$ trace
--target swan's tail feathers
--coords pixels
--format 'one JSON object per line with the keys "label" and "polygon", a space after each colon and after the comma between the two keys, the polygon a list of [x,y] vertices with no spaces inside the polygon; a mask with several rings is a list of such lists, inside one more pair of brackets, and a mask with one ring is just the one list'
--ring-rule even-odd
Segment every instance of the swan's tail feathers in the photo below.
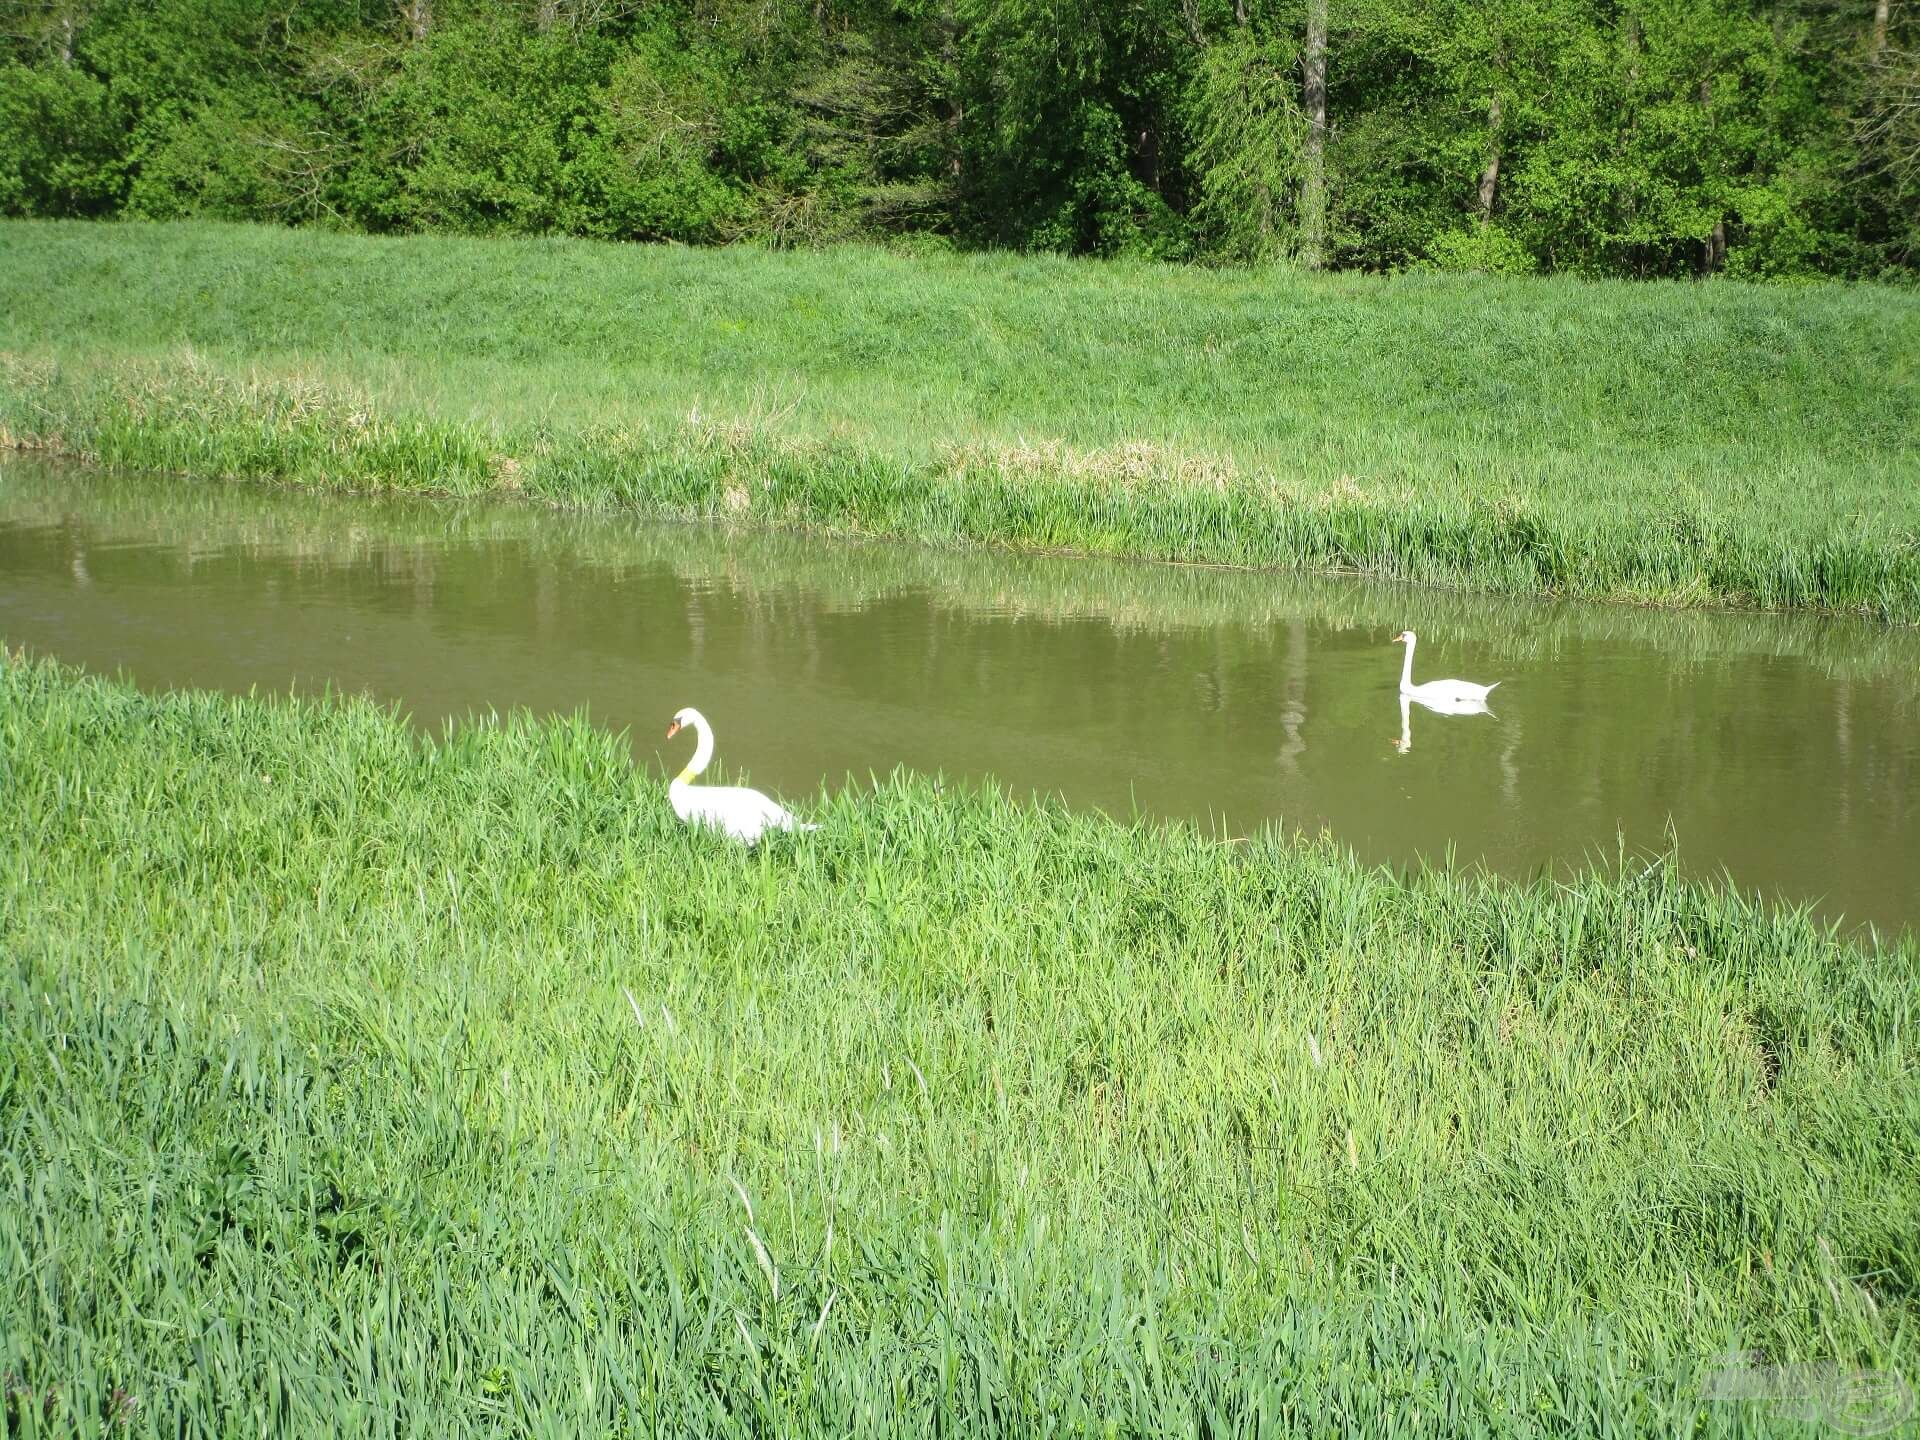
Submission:
{"label": "swan's tail feathers", "polygon": [[1502,682],[1497,681],[1486,687],[1486,693],[1490,695],[1492,691],[1498,688]]}

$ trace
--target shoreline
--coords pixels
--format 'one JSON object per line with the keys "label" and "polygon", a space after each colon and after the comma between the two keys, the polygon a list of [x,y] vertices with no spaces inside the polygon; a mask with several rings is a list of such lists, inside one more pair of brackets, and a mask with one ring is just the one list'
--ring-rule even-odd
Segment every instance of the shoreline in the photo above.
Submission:
{"label": "shoreline", "polygon": [[[228,225],[97,226],[0,222],[0,315],[0,442],[115,468],[293,483],[366,493],[523,496],[543,503],[948,545],[1393,580],[1477,592],[1743,610],[1816,610],[1905,625],[1920,621],[1920,391],[1905,377],[1920,349],[1920,297],[1834,286],[1801,291],[1557,281],[1457,282],[1164,274],[1004,257],[925,265],[857,252],[755,256],[560,242],[386,240]],[[877,349],[849,342],[911,305],[939,327]],[[524,299],[526,316],[506,324],[469,290]],[[1451,305],[1473,297],[1485,332],[1457,335]],[[1312,346],[1311,327],[1339,322],[1350,338],[1329,355]],[[984,359],[960,325],[1002,336]],[[838,314],[819,297],[852,284]]]}
{"label": "shoreline", "polygon": [[[1647,1434],[1700,1393],[1697,1358],[1743,1349],[1912,1375],[1912,1130],[1903,1126],[1920,958],[1912,938],[1864,949],[1808,919],[1654,867],[1534,883],[1366,868],[1326,841],[1265,836],[1222,847],[1188,827],[1123,823],[897,775],[875,791],[798,802],[822,830],[748,851],[680,826],[612,737],[574,719],[509,718],[423,738],[366,701],[163,695],[12,655],[0,664],[0,753],[17,787],[0,820],[18,1103],[0,1109],[8,1153],[39,1156],[45,1183],[0,1194],[0,1220],[61,1234],[62,1287],[0,1260],[0,1287],[24,1318],[26,1379],[122,1386],[158,1417],[219,1404],[209,1369],[180,1363],[193,1344],[216,1346],[226,1374],[252,1373],[283,1335],[320,1337],[346,1317],[419,1413],[468,1413],[471,1389],[405,1358],[426,1349],[485,1376],[512,1338],[517,1392],[588,1429],[649,1395],[653,1415],[685,1420],[716,1399],[791,1434],[845,1430],[830,1397],[861,1395],[989,1424],[1002,1403],[936,1380],[940,1363],[1016,1403],[1166,1427],[1180,1416],[1337,1402],[1351,1426],[1450,1401],[1489,1426],[1515,1422],[1544,1394],[1584,1415],[1619,1414],[1623,1375],[1648,1376]],[[353,1356],[303,1342],[279,1361],[291,1404],[317,1404],[355,1375]],[[127,1273],[118,1239],[137,1218],[149,1265]],[[1380,1387],[1406,1366],[1428,1377],[1420,1393]],[[792,1383],[759,1389],[754,1354]],[[208,1313],[243,1322],[196,1341]],[[1355,1373],[1356,1345],[1387,1367]]]}

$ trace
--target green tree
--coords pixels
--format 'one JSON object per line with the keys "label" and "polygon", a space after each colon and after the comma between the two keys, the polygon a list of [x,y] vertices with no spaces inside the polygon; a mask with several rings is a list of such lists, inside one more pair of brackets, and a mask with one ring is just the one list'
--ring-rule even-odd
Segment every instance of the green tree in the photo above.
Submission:
{"label": "green tree", "polygon": [[1636,275],[1914,275],[1920,267],[1920,49],[1907,0],[1511,0],[1141,0],[1129,5],[1031,0],[0,0],[0,213],[86,216],[207,214],[390,230],[551,231],[636,239],[803,244],[866,237],[1100,253],[1387,268],[1415,265]]}
{"label": "green tree", "polygon": [[1193,81],[1192,109],[1195,140],[1192,159],[1197,195],[1194,218],[1211,253],[1236,260],[1261,261],[1297,255],[1300,243],[1299,197],[1304,180],[1308,122],[1298,96],[1298,56],[1278,37],[1262,39],[1242,25],[1202,50]]}

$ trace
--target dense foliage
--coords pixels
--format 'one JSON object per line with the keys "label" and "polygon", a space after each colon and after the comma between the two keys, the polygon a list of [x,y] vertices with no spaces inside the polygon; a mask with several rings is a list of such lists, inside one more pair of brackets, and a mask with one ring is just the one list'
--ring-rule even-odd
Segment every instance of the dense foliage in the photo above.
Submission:
{"label": "dense foliage", "polygon": [[0,46],[0,214],[260,218],[386,231],[557,232],[620,238],[808,244],[849,237],[1206,259],[1308,258],[1339,265],[1656,275],[1912,275],[1920,249],[1920,35],[1911,0],[1523,0],[1494,7],[1449,0],[1149,0],[1127,6],[1020,0],[106,0],[10,0]]}

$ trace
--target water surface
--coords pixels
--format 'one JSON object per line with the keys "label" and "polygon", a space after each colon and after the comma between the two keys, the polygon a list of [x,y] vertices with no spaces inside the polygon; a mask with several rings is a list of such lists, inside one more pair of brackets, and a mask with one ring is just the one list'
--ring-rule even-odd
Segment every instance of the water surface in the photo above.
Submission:
{"label": "water surface", "polygon": [[[1186,817],[1239,834],[1268,823],[1333,834],[1368,859],[1403,863],[1447,854],[1514,874],[1665,844],[1670,826],[1689,869],[1889,928],[1920,920],[1920,633],[1834,618],[1677,612],[1493,598],[1342,580],[921,548],[558,513],[522,505],[329,497],[263,487],[131,477],[11,459],[0,463],[0,638],[151,687],[347,689],[398,702],[424,726],[487,711],[589,712],[598,724],[629,730],[636,759],[656,771],[691,747],[661,739],[673,710],[691,703],[714,721],[722,767],[792,801],[899,766],[1051,793],[1114,813]],[[1503,681],[1489,716],[1441,716],[1413,707],[1403,754],[1396,631],[1420,632],[1416,677]]]}

